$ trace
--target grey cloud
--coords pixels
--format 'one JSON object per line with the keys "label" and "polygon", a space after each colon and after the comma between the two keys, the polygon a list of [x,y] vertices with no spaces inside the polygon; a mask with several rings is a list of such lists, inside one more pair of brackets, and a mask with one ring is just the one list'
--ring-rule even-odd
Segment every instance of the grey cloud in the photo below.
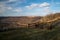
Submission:
{"label": "grey cloud", "polygon": [[10,0],[0,0],[0,2],[3,2],[8,1]]}

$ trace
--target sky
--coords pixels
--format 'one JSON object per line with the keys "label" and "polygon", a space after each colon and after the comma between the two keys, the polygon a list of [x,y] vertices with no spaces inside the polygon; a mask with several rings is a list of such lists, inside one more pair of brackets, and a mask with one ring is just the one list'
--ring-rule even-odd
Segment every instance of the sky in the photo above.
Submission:
{"label": "sky", "polygon": [[49,14],[54,13],[60,12],[60,0],[0,0],[0,16],[44,16]]}

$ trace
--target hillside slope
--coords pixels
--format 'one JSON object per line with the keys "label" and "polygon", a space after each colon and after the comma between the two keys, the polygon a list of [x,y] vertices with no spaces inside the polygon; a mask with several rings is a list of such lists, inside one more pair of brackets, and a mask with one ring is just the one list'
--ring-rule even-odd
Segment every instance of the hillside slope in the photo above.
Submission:
{"label": "hillside slope", "polygon": [[[26,18],[26,17],[22,17],[20,18],[20,17],[8,17],[6,18],[6,17],[5,18],[2,18],[0,19],[0,40],[60,40],[60,13],[57,13],[57,14],[53,14],[49,16],[48,14],[47,16],[41,18],[41,17],[33,17],[31,18],[31,17],[28,17]],[[28,21],[25,23],[25,21]],[[21,21],[21,22],[18,22]],[[28,24],[26,25],[26,24]],[[24,27],[22,28],[22,27]],[[57,16],[56,16],[57,15]],[[30,22],[29,21],[30,21]],[[23,22],[23,23],[22,23]],[[24,25],[24,26],[23,25]],[[28,27],[28,28],[27,28]]]}
{"label": "hillside slope", "polygon": [[[39,16],[35,17],[29,17],[25,16],[21,17],[0,17],[0,28],[6,29],[9,28],[15,28],[22,27],[26,27],[29,28],[27,27],[32,28],[37,28],[46,29],[44,28],[50,29],[54,28],[54,27],[59,25],[60,27],[60,13],[55,13],[57,14],[52,14],[42,17]],[[53,26],[53,27],[52,28],[52,26]]]}
{"label": "hillside slope", "polygon": [[22,16],[20,17],[0,17],[0,29],[3,28],[3,29],[12,28],[24,27],[28,26],[28,23],[32,23],[42,18],[43,17],[37,16],[39,17],[32,17]]}
{"label": "hillside slope", "polygon": [[34,22],[34,23],[29,24],[29,27],[40,28],[45,29],[43,28],[51,29],[55,27],[56,26],[60,26],[60,13],[55,13],[57,14],[53,14],[45,16],[39,20]]}

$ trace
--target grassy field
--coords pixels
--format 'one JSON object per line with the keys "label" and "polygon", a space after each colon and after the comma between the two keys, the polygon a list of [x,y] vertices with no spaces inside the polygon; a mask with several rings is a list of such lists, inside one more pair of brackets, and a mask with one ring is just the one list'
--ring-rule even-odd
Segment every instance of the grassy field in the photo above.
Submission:
{"label": "grassy field", "polygon": [[36,28],[21,28],[12,30],[1,32],[0,33],[0,40],[60,40],[60,27],[56,27],[58,28],[55,28],[51,30],[42,29]]}

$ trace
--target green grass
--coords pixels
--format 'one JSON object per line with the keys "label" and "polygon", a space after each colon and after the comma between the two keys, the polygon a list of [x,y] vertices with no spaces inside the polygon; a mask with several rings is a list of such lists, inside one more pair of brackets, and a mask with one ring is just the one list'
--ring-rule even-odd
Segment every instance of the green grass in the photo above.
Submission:
{"label": "green grass", "polygon": [[51,30],[47,30],[43,29],[44,30],[37,28],[20,28],[18,29],[13,30],[9,31],[11,30],[8,31],[0,32],[0,40],[60,40],[60,28],[56,28]]}

